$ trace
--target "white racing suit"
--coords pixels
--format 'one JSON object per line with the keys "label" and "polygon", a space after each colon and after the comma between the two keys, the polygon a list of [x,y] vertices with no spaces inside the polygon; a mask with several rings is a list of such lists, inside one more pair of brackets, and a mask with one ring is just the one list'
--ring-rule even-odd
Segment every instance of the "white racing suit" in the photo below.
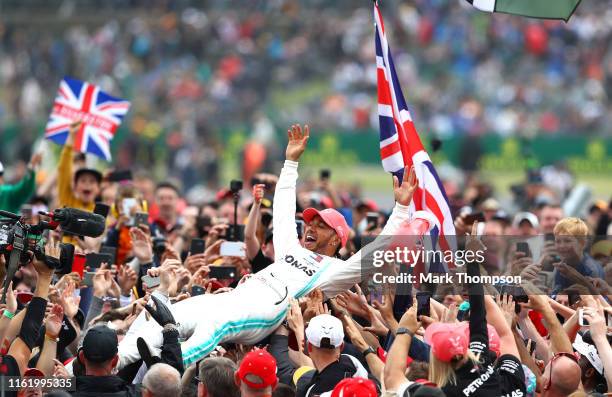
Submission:
{"label": "white racing suit", "polygon": [[[185,368],[207,355],[219,344],[225,342],[253,344],[271,334],[285,319],[290,297],[299,298],[320,287],[327,299],[347,290],[375,271],[371,258],[373,250],[382,249],[388,243],[384,236],[392,236],[409,218],[409,207],[397,204],[380,236],[346,261],[321,255],[303,248],[298,239],[295,221],[296,201],[297,162],[286,160],[277,184],[274,198],[273,215],[275,262],[251,277],[232,291],[220,294],[204,294],[184,300],[169,306],[179,326],[180,337],[187,339],[181,346]],[[140,359],[136,343],[137,337],[142,337],[158,355],[162,342],[162,329],[153,319],[147,320],[143,310],[119,345],[120,368]],[[425,225],[434,225],[435,219],[430,214],[419,212],[413,216],[425,220]],[[367,262],[361,260],[367,256]]]}

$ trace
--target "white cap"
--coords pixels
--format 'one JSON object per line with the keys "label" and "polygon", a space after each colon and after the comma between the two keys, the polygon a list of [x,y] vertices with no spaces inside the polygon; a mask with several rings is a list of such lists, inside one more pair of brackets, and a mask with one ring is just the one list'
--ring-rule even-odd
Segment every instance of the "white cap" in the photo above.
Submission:
{"label": "white cap", "polygon": [[599,374],[603,375],[604,370],[603,363],[598,353],[597,349],[594,345],[584,342],[580,334],[577,334],[575,340],[573,344],[573,348],[579,353],[586,358]]}
{"label": "white cap", "polygon": [[536,215],[530,212],[520,212],[515,215],[513,222],[513,225],[515,228],[519,226],[521,222],[525,220],[529,221],[532,226],[533,227],[538,229],[539,225],[538,219]]}
{"label": "white cap", "polygon": [[305,331],[306,337],[309,343],[320,348],[329,348],[331,349],[340,347],[343,343],[344,335],[343,326],[341,321],[335,317],[328,314],[321,314],[311,319],[308,326]]}

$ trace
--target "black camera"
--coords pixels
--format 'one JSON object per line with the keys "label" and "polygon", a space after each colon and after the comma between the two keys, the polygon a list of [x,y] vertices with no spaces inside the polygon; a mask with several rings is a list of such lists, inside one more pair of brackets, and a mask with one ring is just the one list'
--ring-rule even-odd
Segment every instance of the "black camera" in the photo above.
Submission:
{"label": "black camera", "polygon": [[243,182],[240,180],[231,180],[230,183],[230,191],[235,194],[236,194],[242,190],[243,186]]}
{"label": "black camera", "polygon": [[60,258],[47,256],[44,249],[49,231],[61,226],[63,231],[76,235],[82,236],[97,237],[103,233],[105,226],[105,220],[103,216],[72,208],[57,209],[52,213],[39,212],[42,216],[48,218],[48,220],[41,219],[37,224],[28,224],[22,216],[6,211],[0,211],[0,239],[0,253],[6,256],[8,264],[2,303],[5,299],[6,287],[19,267],[30,262],[33,254],[38,260],[43,261],[49,267],[55,269],[60,273],[69,273],[72,269],[72,263],[75,247],[71,244],[60,244]]}
{"label": "black camera", "polygon": [[152,240],[153,248],[153,252],[156,256],[161,257],[165,251],[167,242],[165,238],[163,237],[154,237]]}

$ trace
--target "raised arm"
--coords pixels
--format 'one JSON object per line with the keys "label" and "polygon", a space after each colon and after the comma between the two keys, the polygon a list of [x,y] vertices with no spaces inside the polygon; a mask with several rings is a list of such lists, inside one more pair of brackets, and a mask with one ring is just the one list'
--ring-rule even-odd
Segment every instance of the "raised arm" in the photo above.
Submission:
{"label": "raised arm", "polygon": [[274,235],[273,240],[275,251],[275,259],[277,260],[285,254],[294,246],[299,244],[295,220],[296,204],[296,184],[298,175],[297,168],[299,159],[306,147],[310,132],[307,124],[303,131],[300,125],[293,125],[288,131],[288,142],[286,150],[286,159],[278,181],[276,186],[273,207],[273,221]]}
{"label": "raised arm", "polygon": [[245,237],[246,255],[249,260],[253,260],[259,251],[260,247],[260,243],[257,238],[256,233],[259,222],[261,202],[263,198],[265,184],[258,184],[253,187],[253,194],[254,200],[248,216],[247,223],[245,229]]}
{"label": "raised arm", "polygon": [[68,137],[64,144],[60,157],[58,167],[57,184],[59,205],[62,206],[69,205],[73,198],[73,194],[71,184],[72,178],[73,146],[76,133],[80,127],[80,122],[75,122],[70,127]]}
{"label": "raised arm", "polygon": [[3,185],[0,193],[3,197],[5,202],[8,204],[6,208],[0,208],[11,211],[15,211],[19,209],[19,207],[31,197],[35,191],[35,183],[36,175],[35,168],[41,161],[42,157],[40,153],[35,153],[28,164],[26,173],[20,181],[12,185]]}
{"label": "raised arm", "polygon": [[359,283],[379,269],[374,262],[373,258],[375,251],[389,249],[398,230],[402,229],[401,245],[409,245],[417,240],[420,235],[428,231],[435,223],[435,218],[429,212],[419,211],[413,214],[413,219],[409,222],[411,216],[409,206],[418,182],[413,168],[406,167],[403,182],[400,186],[398,178],[394,176],[394,195],[396,203],[390,217],[380,235],[372,242],[364,247],[358,252],[349,258],[344,263],[329,269],[328,275],[317,287],[321,288],[327,298],[333,297],[338,294],[349,289],[355,284]]}

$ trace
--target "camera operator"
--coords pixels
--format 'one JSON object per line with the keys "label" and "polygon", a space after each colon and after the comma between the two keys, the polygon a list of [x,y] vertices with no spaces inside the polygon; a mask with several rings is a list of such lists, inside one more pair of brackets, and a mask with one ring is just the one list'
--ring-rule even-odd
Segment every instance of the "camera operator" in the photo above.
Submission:
{"label": "camera operator", "polygon": [[[33,261],[33,265],[38,275],[34,296],[26,309],[11,320],[17,322],[21,321],[20,331],[15,339],[11,344],[7,354],[2,357],[2,363],[6,369],[3,374],[9,376],[20,376],[25,373],[33,347],[36,343],[38,336],[45,314],[50,285],[53,277],[54,269],[48,266],[43,260],[39,260],[35,258]],[[52,240],[50,240],[45,247],[45,253],[47,257],[59,260],[60,251],[59,244]],[[12,317],[14,313],[8,313],[6,310],[3,315],[8,317]],[[53,334],[48,336],[54,338]]]}

